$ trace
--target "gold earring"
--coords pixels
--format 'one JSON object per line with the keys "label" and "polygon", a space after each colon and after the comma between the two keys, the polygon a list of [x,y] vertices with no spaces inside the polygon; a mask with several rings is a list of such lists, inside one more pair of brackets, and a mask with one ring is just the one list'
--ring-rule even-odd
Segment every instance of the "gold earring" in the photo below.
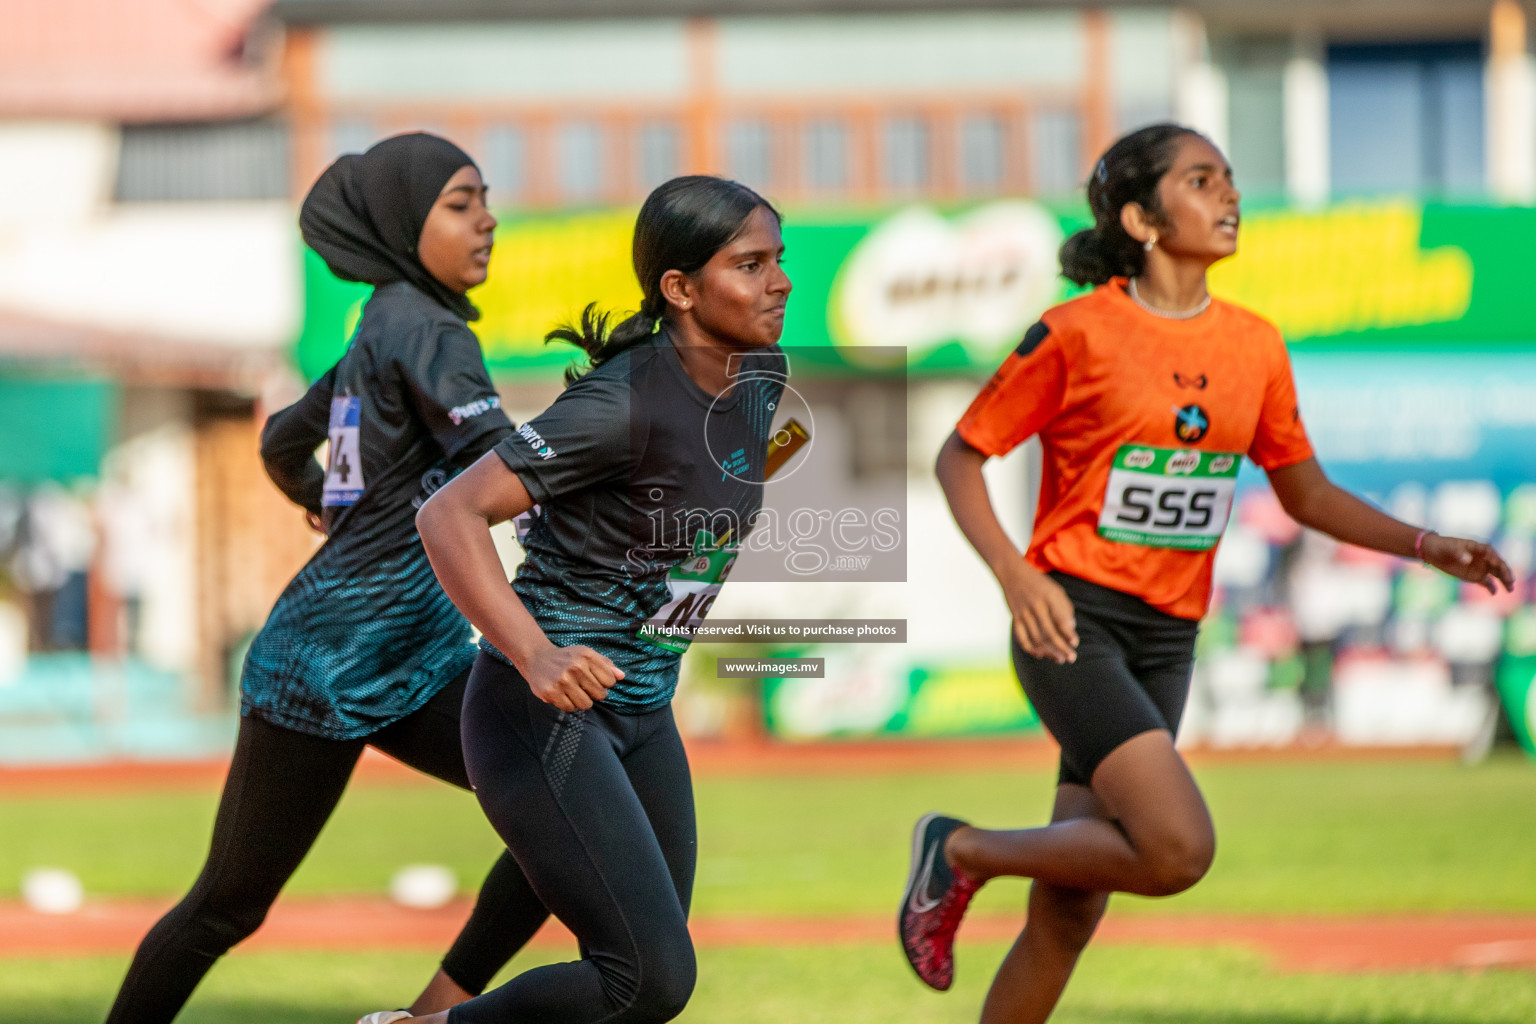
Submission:
{"label": "gold earring", "polygon": [[1155,233],[1144,243],[1144,251],[1149,253],[1156,247],[1157,241],[1157,237]]}

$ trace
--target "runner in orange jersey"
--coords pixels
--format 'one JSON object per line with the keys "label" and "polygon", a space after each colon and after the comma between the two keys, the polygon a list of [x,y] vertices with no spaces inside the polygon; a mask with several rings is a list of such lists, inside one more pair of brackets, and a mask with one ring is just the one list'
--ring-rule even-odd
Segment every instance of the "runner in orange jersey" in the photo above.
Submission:
{"label": "runner in orange jersey", "polygon": [[[1208,608],[1215,551],[1232,506],[1239,463],[1245,455],[1265,471],[1284,509],[1298,522],[1348,543],[1413,558],[1490,589],[1513,584],[1510,570],[1492,547],[1403,524],[1333,485],[1317,463],[1301,422],[1285,345],[1277,329],[1261,317],[1208,295],[1206,270],[1237,250],[1240,199],[1225,158],[1206,138],[1178,125],[1156,125],[1121,138],[1098,162],[1087,188],[1095,225],[1070,237],[1061,252],[1063,275],[1095,290],[1046,312],[971,404],[938,456],[937,473],[957,523],[998,579],[1013,618],[1013,660],[1024,691],[1063,752],[1052,823],[1032,830],[987,831],[936,813],[917,822],[899,924],[905,952],[923,982],[943,990],[953,982],[953,936],[972,894],[991,877],[1032,877],[1028,923],[998,972],[984,1005],[982,1024],[1034,1024],[1048,1019],[1114,891],[1161,897],[1186,890],[1207,873],[1215,851],[1214,827],[1200,792],[1173,743],[1188,691],[1198,621]],[[998,523],[980,469],[1032,436],[1040,437],[1044,458],[1040,502],[1030,546],[1021,556]]]}

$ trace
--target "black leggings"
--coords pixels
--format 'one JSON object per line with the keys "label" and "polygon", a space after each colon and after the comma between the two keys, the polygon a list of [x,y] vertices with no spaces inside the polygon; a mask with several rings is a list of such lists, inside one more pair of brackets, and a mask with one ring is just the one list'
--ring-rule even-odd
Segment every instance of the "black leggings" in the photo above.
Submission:
{"label": "black leggings", "polygon": [[686,920],[695,869],[696,837],[691,778],[670,707],[639,715],[620,715],[599,703],[586,712],[565,713],[536,699],[516,669],[482,652],[472,670],[464,707],[463,727],[466,762],[481,805],[543,901],[583,944],[585,959],[536,968],[450,1011],[449,1024],[640,1024],[670,1020],[681,1012],[693,990],[697,966]]}
{"label": "black leggings", "polygon": [[[458,728],[466,677],[461,675],[419,710],[365,739],[336,741],[292,731],[249,716],[241,718],[237,743],[217,814],[208,859],[190,892],[150,930],[140,945],[108,1018],[108,1024],[170,1024],[216,959],[259,927],[280,891],[310,849],[339,800],[364,747],[369,744],[412,767],[462,788],[469,788]],[[481,992],[495,974],[536,932],[549,915],[514,861],[504,851],[486,878],[472,915],[441,964],[445,973],[468,992]]]}

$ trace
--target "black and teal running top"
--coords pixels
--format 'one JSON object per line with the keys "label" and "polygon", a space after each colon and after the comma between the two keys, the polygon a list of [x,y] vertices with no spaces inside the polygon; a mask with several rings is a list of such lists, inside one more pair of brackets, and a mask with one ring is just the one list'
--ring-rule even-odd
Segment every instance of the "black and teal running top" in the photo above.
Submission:
{"label": "black and teal running top", "polygon": [[[664,329],[579,378],[544,412],[501,441],[494,450],[516,474],[538,504],[538,513],[522,541],[526,554],[511,585],[549,639],[558,646],[585,645],[609,658],[626,674],[605,697],[605,705],[621,713],[639,714],[665,706],[674,694],[687,629],[700,623],[734,562],[736,549],[761,508],[764,473],[775,408],[786,381],[785,357],[777,346],[743,356],[733,386],[717,399],[691,380]],[[507,661],[487,640],[481,647]],[[650,624],[679,630],[642,628]]]}
{"label": "black and teal running top", "polygon": [[[262,458],[273,481],[294,503],[323,516],[328,538],[282,593],[247,654],[242,677],[242,712],[297,731],[335,739],[362,738],[418,709],[469,664],[475,655],[470,626],[445,595],[431,570],[414,523],[415,512],[431,493],[512,431],[492,385],[478,341],[461,319],[406,282],[376,287],[345,355],[298,402],[270,417],[262,433]],[[313,455],[328,440],[328,465],[322,468]]]}

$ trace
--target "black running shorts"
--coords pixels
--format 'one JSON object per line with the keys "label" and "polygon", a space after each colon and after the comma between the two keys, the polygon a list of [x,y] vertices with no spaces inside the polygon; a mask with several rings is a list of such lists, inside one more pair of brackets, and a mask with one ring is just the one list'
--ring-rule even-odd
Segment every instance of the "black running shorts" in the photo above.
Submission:
{"label": "black running shorts", "polygon": [[1065,665],[1026,654],[1014,636],[1012,643],[1014,667],[1026,695],[1046,728],[1062,747],[1059,782],[1088,786],[1097,767],[1118,746],[1142,732],[1161,729],[1176,734],[1187,698],[1198,622],[1169,615],[1137,598],[1057,571],[1049,575],[1064,588],[1075,607],[1079,644],[1077,661]]}

